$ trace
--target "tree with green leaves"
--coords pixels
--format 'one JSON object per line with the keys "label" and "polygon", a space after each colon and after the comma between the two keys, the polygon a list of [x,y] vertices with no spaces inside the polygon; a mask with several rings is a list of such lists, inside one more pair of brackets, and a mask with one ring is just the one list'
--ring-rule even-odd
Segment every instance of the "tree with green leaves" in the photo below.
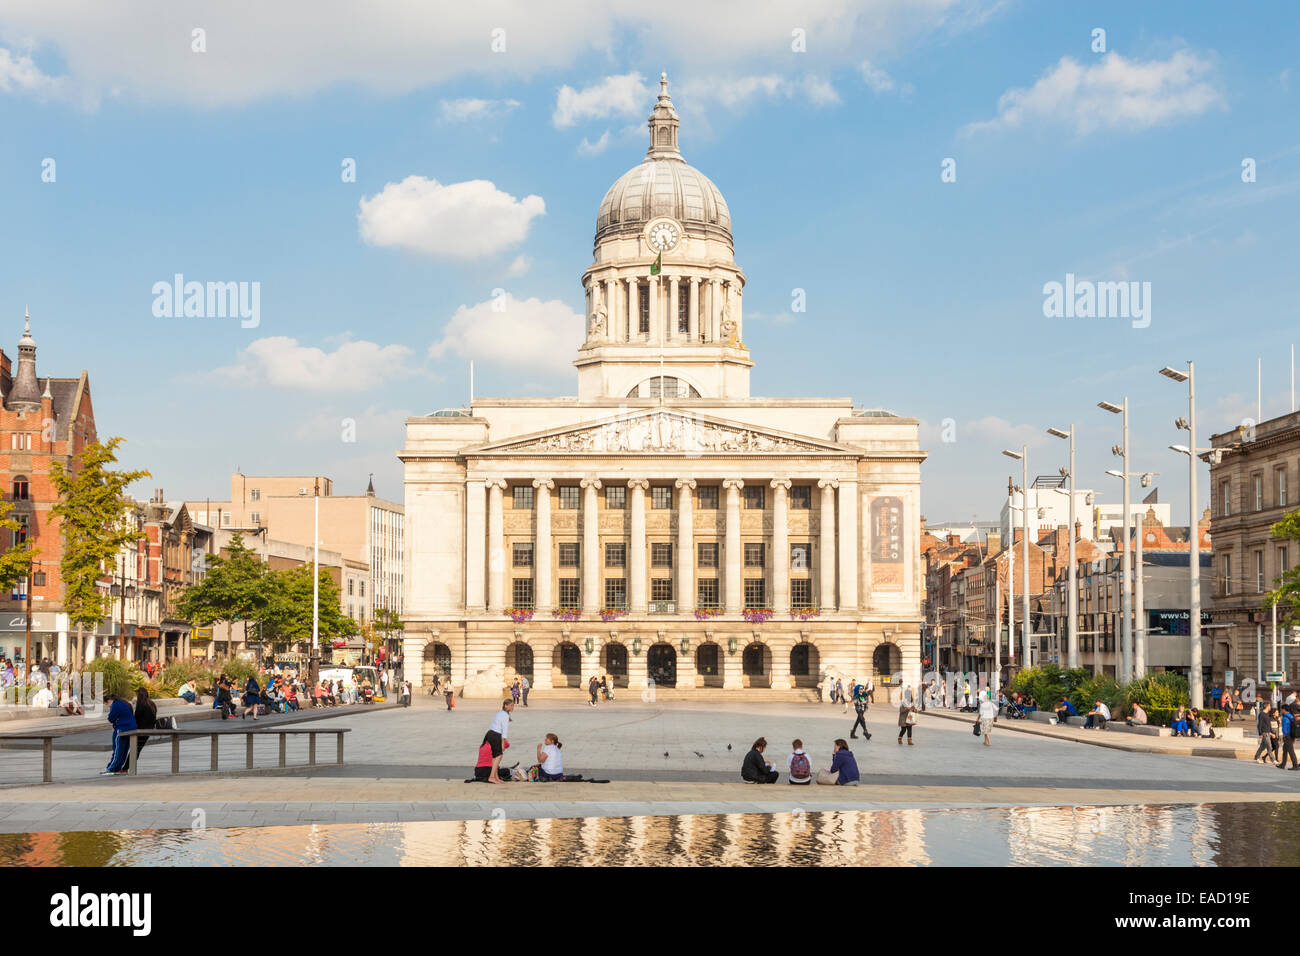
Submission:
{"label": "tree with green leaves", "polygon": [[[265,589],[266,603],[258,617],[263,639],[277,646],[310,642],[312,637],[313,595],[311,565],[304,564],[268,573]],[[326,568],[319,568],[318,633],[321,643],[358,634],[358,623],[345,615],[340,608],[340,591]]]}
{"label": "tree with green leaves", "polygon": [[[1269,603],[1278,605],[1279,623],[1286,626],[1300,626],[1300,564],[1294,564],[1290,567],[1283,569],[1282,573],[1274,582],[1276,586],[1269,596]],[[1273,538],[1295,542],[1295,549],[1288,548],[1288,552],[1294,554],[1300,553],[1300,509],[1296,509],[1271,526],[1270,532]]]}
{"label": "tree with green leaves", "polygon": [[400,636],[404,628],[404,623],[396,612],[386,607],[380,607],[375,610],[373,617],[374,628],[382,637],[385,643],[392,640],[394,632]]}
{"label": "tree with green leaves", "polygon": [[[33,540],[26,538],[21,543],[13,543],[0,554],[0,590],[11,590],[20,582],[24,582],[30,572],[34,557],[39,551],[33,548]],[[12,509],[12,505],[0,502],[0,529],[10,531],[9,541],[13,542],[14,537],[19,533],[27,530],[25,525],[16,519],[6,516]]]}
{"label": "tree with green leaves", "polygon": [[[192,624],[202,626],[223,622],[231,627],[242,622],[245,642],[248,636],[248,624],[264,612],[268,600],[267,569],[256,553],[247,547],[239,533],[234,533],[224,550],[225,555],[207,555],[207,569],[202,578],[183,592],[177,603],[178,613]],[[227,654],[231,651],[228,641]]]}
{"label": "tree with green leaves", "polygon": [[120,551],[135,541],[138,533],[134,524],[123,520],[124,513],[133,504],[124,491],[133,481],[151,476],[147,470],[117,471],[109,467],[117,462],[117,450],[124,439],[114,436],[104,443],[91,442],[77,455],[70,473],[58,459],[51,463],[51,480],[61,500],[52,508],[52,514],[59,519],[63,545],[60,568],[64,589],[64,610],[78,631],[76,657],[80,658],[85,627],[95,628],[108,614],[108,595],[99,589],[98,582],[113,565]]}

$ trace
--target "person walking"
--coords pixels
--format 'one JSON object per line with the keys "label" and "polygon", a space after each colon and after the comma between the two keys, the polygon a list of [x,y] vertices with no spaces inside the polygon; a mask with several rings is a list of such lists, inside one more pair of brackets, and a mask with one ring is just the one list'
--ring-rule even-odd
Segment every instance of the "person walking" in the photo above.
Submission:
{"label": "person walking", "polygon": [[454,709],[454,688],[453,683],[450,677],[445,677],[443,683],[442,692],[446,702],[446,710],[450,711]]}
{"label": "person walking", "polygon": [[945,709],[947,708],[947,681],[942,679],[938,681],[939,691],[939,707]]}
{"label": "person walking", "polygon": [[531,685],[530,682],[526,676],[521,676],[520,681],[522,697],[522,704],[526,709],[528,706],[528,697]]}
{"label": "person walking", "polygon": [[516,705],[520,704],[521,694],[521,686],[518,677],[511,682],[509,689],[510,695]]}
{"label": "person walking", "polygon": [[1257,731],[1259,742],[1253,761],[1260,762],[1262,756],[1265,763],[1274,762],[1275,737],[1273,733],[1272,710],[1270,704],[1264,703],[1256,719]]}
{"label": "person walking", "polygon": [[864,694],[857,697],[854,701],[854,706],[856,714],[856,719],[851,729],[850,739],[856,739],[856,730],[860,725],[863,730],[865,739],[869,741],[871,739],[871,735],[865,723],[865,715],[868,709],[867,697]]}
{"label": "person walking", "polygon": [[403,681],[401,684],[401,701],[404,707],[411,707],[412,687],[410,681]]}
{"label": "person walking", "polygon": [[111,756],[106,769],[100,772],[101,776],[126,772],[129,755],[128,741],[119,735],[137,728],[133,711],[128,703],[112,694],[105,694],[105,702],[109,704],[107,719],[113,728]]}
{"label": "person walking", "polygon": [[1297,714],[1293,709],[1284,708],[1282,712],[1280,731],[1282,743],[1282,750],[1278,765],[1279,769],[1287,769],[1288,756],[1292,762],[1291,770],[1300,769],[1300,760],[1297,759],[1294,747],[1294,739],[1300,735],[1300,724],[1297,720]]}
{"label": "person walking", "polygon": [[874,691],[875,689],[873,677],[868,676],[865,687],[865,694],[866,698],[869,702],[874,703]]}
{"label": "person walking", "polygon": [[[842,713],[847,713],[849,702],[848,695],[847,697],[842,683],[837,682],[837,687],[839,692],[840,700],[842,704]],[[852,677],[849,682],[849,692],[851,695],[854,685],[854,680]]]}
{"label": "person walking", "polygon": [[968,678],[963,683],[963,693],[964,707],[968,709],[971,705],[970,697],[971,693],[971,686]]}
{"label": "person walking", "polygon": [[776,782],[779,777],[779,772],[775,771],[771,763],[766,761],[763,756],[767,743],[764,737],[759,737],[753,744],[750,751],[745,755],[741,773],[742,779],[747,782],[762,784],[771,784]]}
{"label": "person walking", "polygon": [[597,699],[599,692],[599,683],[596,676],[593,674],[589,681],[588,688],[590,706],[595,707],[597,704]]}
{"label": "person walking", "polygon": [[912,732],[916,719],[916,707],[905,700],[899,707],[899,725],[898,744],[902,745],[905,734],[909,746],[913,744]]}
{"label": "person walking", "polygon": [[990,694],[986,691],[979,701],[979,730],[984,738],[983,742],[985,746],[991,746],[990,738],[993,725],[997,720],[997,705],[991,698]]}

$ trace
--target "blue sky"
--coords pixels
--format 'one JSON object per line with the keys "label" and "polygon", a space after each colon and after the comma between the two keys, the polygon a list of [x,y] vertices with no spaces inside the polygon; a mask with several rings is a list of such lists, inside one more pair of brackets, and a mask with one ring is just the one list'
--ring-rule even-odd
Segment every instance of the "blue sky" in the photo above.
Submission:
{"label": "blue sky", "polygon": [[[1290,343],[1300,335],[1295,277],[1300,148],[1296,5],[968,2],[661,4],[572,2],[554,10],[498,1],[470,10],[386,1],[369,5],[136,2],[125,19],[88,2],[9,1],[0,10],[0,210],[0,343],[11,356],[30,305],[40,374],[89,372],[101,434],[126,436],[125,464],[149,469],[170,498],[224,494],[230,472],[331,474],[340,493],[358,493],[372,471],[380,494],[400,499],[401,419],[466,401],[468,358],[475,357],[478,394],[576,394],[573,368],[597,205],[610,183],[641,159],[659,71],[668,70],[686,159],[714,179],[731,206],[756,396],[843,395],[923,420],[924,511],[931,520],[995,516],[1009,468],[999,449],[1029,442],[1032,472],[1055,472],[1066,449],[1043,429],[1078,423],[1080,484],[1109,492],[1119,423],[1095,404],[1130,397],[1135,467],[1162,472],[1160,495],[1186,514],[1186,460],[1168,451],[1187,392],[1155,374],[1160,365],[1197,361],[1200,442],[1256,413],[1256,358],[1263,356],[1265,418],[1288,410]],[[189,280],[260,282],[260,325],[244,329],[236,318],[155,318],[152,287],[179,272]],[[1149,327],[1121,318],[1045,318],[1043,286],[1066,277],[1151,284]],[[496,288],[511,295],[513,325],[496,327],[487,307]],[[807,311],[791,312],[792,290],[806,290]],[[956,182],[940,181],[944,159],[955,159]],[[344,160],[356,160],[356,182],[343,182]],[[1255,182],[1242,182],[1243,160],[1254,159]],[[55,182],[42,182],[44,159],[54,159]],[[355,442],[344,442],[343,419],[356,421]],[[1094,29],[1105,29],[1105,52],[1094,52]]]}

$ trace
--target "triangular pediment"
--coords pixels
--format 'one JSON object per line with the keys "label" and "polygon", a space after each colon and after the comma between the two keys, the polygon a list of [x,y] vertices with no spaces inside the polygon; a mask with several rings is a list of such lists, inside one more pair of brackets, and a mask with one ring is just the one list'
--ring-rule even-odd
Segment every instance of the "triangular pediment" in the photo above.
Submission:
{"label": "triangular pediment", "polygon": [[604,420],[535,433],[485,445],[473,450],[477,454],[521,454],[548,453],[563,454],[676,453],[693,454],[817,454],[842,455],[859,453],[853,449],[831,442],[677,410],[653,409],[613,417]]}

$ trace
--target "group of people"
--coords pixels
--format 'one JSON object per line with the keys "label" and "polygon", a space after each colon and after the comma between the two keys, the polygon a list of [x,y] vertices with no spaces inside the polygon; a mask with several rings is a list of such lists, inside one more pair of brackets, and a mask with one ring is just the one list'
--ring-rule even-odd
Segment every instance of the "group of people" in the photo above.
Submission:
{"label": "group of people", "polygon": [[[839,738],[834,741],[830,767],[818,771],[814,778],[811,759],[800,739],[793,740],[790,753],[787,759],[788,783],[797,785],[817,784],[856,786],[861,779],[855,758],[846,740]],[[776,783],[780,775],[773,764],[765,759],[767,740],[763,737],[759,737],[744,758],[741,770],[741,778],[747,783],[766,784]]]}
{"label": "group of people", "polygon": [[[451,677],[435,673],[430,684],[429,694],[433,696],[442,695],[446,702],[446,708],[449,712],[455,708],[455,691]],[[526,691],[521,688],[521,692],[526,695]]]}
{"label": "group of people", "polygon": [[599,701],[609,701],[614,700],[614,683],[610,675],[593,675],[588,681],[588,693],[590,706],[595,707]]}
{"label": "group of people", "polygon": [[829,681],[828,694],[831,703],[841,703],[846,709],[849,702],[863,696],[870,702],[874,702],[874,680],[870,677],[866,678],[865,684],[851,677],[848,682],[848,691],[845,690],[845,684],[839,677]]}
{"label": "group of people", "polygon": [[517,702],[513,698],[503,701],[501,709],[497,712],[479,747],[473,780],[497,784],[515,781],[551,782],[565,780],[561,751],[563,746],[555,733],[547,733],[542,743],[537,745],[537,762],[526,771],[520,770],[517,764],[511,767],[501,767],[504,751],[510,747],[508,737],[511,714]]}
{"label": "group of people", "polygon": [[528,707],[528,694],[531,688],[531,684],[526,676],[520,675],[515,678],[509,686],[509,690],[512,700],[518,705],[522,701],[522,706]]}
{"label": "group of people", "polygon": [[1294,748],[1296,739],[1300,737],[1300,704],[1293,693],[1285,704],[1277,704],[1270,702],[1261,702],[1256,713],[1256,727],[1260,743],[1254,757],[1257,762],[1269,763],[1281,769],[1287,769],[1288,759],[1291,763],[1290,770],[1300,769]]}
{"label": "group of people", "polygon": [[[104,699],[108,707],[107,719],[113,729],[110,760],[101,775],[123,774],[129,771],[129,738],[121,736],[130,731],[155,729],[158,725],[157,709],[145,688],[137,689],[134,708],[127,700],[106,693]],[[136,738],[138,756],[149,739],[146,734]]]}

